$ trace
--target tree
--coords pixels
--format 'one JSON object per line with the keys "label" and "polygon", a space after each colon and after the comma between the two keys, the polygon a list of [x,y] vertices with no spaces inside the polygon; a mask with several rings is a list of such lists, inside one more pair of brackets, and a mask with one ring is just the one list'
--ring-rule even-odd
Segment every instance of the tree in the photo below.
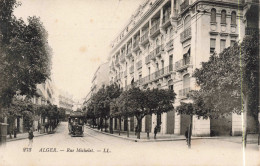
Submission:
{"label": "tree", "polygon": [[29,99],[29,97],[36,96],[36,85],[45,82],[46,78],[50,77],[51,55],[51,50],[48,44],[47,37],[47,32],[41,22],[39,18],[33,17],[28,17],[28,25],[26,25],[22,19],[18,19],[13,15],[13,11],[16,6],[19,5],[15,0],[5,1],[7,0],[0,0],[0,51],[1,49],[0,58],[0,104],[3,107],[8,107],[12,101],[12,99],[17,92],[21,95],[26,95]]}
{"label": "tree", "polygon": [[105,121],[105,130],[107,129],[107,125],[106,122],[110,115],[110,102],[114,99],[118,97],[121,93],[122,90],[120,89],[118,85],[114,84],[107,86],[101,86],[103,87],[99,89],[97,93],[92,96],[92,99],[91,104],[93,104],[94,112],[95,117],[99,117],[100,119],[100,125],[102,131],[103,125],[103,118]]}
{"label": "tree", "polygon": [[[217,118],[226,114],[236,113],[240,114],[242,113],[244,118],[243,121],[244,126],[243,130],[246,135],[247,131],[247,115],[250,115],[254,117],[256,132],[258,129],[258,95],[258,66],[259,62],[258,55],[258,35],[246,36],[241,43],[237,43],[232,47],[226,49],[218,55],[213,55],[210,57],[208,62],[203,62],[201,69],[196,69],[193,75],[195,78],[200,90],[191,92],[189,97],[193,100],[193,104],[182,103],[177,109],[178,112],[193,115],[195,114],[204,118]],[[245,134],[242,138],[246,138]],[[246,140],[243,141],[245,144]]]}
{"label": "tree", "polygon": [[142,120],[144,116],[150,114],[154,114],[152,113],[158,114],[169,111],[173,109],[173,105],[175,98],[176,95],[172,90],[168,89],[166,90],[162,89],[142,90],[139,88],[134,87],[124,92],[123,92],[119,98],[118,106],[122,116],[123,115],[128,117],[133,116],[135,116],[137,120],[137,138],[140,139],[141,126]]}

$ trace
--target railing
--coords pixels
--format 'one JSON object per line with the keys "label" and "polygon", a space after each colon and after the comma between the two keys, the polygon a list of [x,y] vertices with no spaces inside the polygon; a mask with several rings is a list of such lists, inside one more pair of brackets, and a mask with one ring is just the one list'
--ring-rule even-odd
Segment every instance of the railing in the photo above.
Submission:
{"label": "railing", "polygon": [[245,32],[246,35],[258,35],[259,29],[258,28],[246,27]]}
{"label": "railing", "polygon": [[125,61],[125,54],[121,54],[120,59],[121,62]]}
{"label": "railing", "polygon": [[136,65],[137,69],[140,69],[142,66],[142,60],[141,60],[137,62]]}
{"label": "railing", "polygon": [[182,59],[176,62],[175,65],[177,71],[180,70],[181,70],[188,67],[188,65],[192,64],[191,63],[191,59],[189,58],[184,58],[186,59]]}
{"label": "railing", "polygon": [[127,56],[131,55],[132,51],[131,49],[127,49],[126,53],[126,57]]}
{"label": "railing", "polygon": [[180,34],[180,41],[183,42],[188,39],[191,38],[191,27],[190,27],[186,29]]}
{"label": "railing", "polygon": [[169,10],[169,13],[164,15],[163,18],[163,24],[168,23],[166,22],[170,21],[170,16],[171,10]]}
{"label": "railing", "polygon": [[150,30],[150,34],[153,35],[158,29],[159,31],[159,27],[160,23],[158,20],[152,27]]}
{"label": "railing", "polygon": [[142,35],[141,39],[141,43],[147,40],[148,38],[149,32],[147,31],[143,34],[145,35]]}
{"label": "railing", "polygon": [[117,66],[119,64],[119,60],[120,59],[116,58],[115,63]]}
{"label": "railing", "polygon": [[179,96],[181,99],[186,98],[187,98],[187,96],[191,89],[190,88],[189,86],[188,88],[186,88],[179,90]]}
{"label": "railing", "polygon": [[185,0],[180,6],[181,10],[182,11],[188,7],[189,5],[189,0]]}
{"label": "railing", "polygon": [[131,66],[129,70],[130,74],[134,72],[134,66]]}
{"label": "railing", "polygon": [[173,41],[175,41],[171,38],[166,44],[166,49],[174,48],[173,47]]}
{"label": "railing", "polygon": [[162,46],[160,45],[158,46],[157,46],[155,50],[153,51],[155,51],[155,55],[158,56],[159,56],[162,50]]}
{"label": "railing", "polygon": [[168,66],[163,68],[147,76],[140,79],[139,83],[141,84],[145,84],[150,82],[156,79],[158,79],[164,76],[169,74],[174,71],[174,65],[170,65]]}

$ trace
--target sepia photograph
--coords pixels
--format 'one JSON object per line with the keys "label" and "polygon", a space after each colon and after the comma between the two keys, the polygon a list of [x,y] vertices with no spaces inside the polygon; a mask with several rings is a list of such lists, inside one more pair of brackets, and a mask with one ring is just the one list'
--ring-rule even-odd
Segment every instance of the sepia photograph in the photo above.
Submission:
{"label": "sepia photograph", "polygon": [[0,0],[0,166],[260,166],[260,73],[259,34],[260,20],[259,0]]}

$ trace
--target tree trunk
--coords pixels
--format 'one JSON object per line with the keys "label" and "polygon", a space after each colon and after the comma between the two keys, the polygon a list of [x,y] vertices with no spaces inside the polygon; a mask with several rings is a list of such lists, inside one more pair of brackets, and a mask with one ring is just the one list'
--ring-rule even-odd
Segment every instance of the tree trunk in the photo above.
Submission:
{"label": "tree trunk", "polygon": [[248,104],[247,97],[248,97],[247,95],[243,95],[243,99],[244,107],[242,109],[242,121],[243,119],[242,126],[242,144],[244,149],[246,148],[247,136],[247,118]]}
{"label": "tree trunk", "polygon": [[127,116],[126,120],[127,118],[127,137],[129,137],[129,123],[128,125],[129,121]]}
{"label": "tree trunk", "polygon": [[191,148],[191,137],[192,133],[193,119],[193,115],[189,115],[191,116],[191,121],[189,126],[188,137],[188,147]]}
{"label": "tree trunk", "polygon": [[137,132],[136,130],[137,134],[137,139],[140,139],[141,126],[142,122],[142,118],[139,114],[139,116],[136,116],[137,120]]}
{"label": "tree trunk", "polygon": [[110,118],[110,133],[113,134],[113,118]]}
{"label": "tree trunk", "polygon": [[119,136],[121,133],[121,117],[119,117]]}

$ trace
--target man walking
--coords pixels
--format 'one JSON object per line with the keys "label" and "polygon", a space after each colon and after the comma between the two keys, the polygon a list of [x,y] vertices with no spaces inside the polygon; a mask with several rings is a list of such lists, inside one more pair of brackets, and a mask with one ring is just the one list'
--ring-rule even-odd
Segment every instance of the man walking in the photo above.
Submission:
{"label": "man walking", "polygon": [[27,146],[32,147],[33,140],[33,136],[34,137],[32,128],[31,127],[28,133],[29,143],[29,145]]}

